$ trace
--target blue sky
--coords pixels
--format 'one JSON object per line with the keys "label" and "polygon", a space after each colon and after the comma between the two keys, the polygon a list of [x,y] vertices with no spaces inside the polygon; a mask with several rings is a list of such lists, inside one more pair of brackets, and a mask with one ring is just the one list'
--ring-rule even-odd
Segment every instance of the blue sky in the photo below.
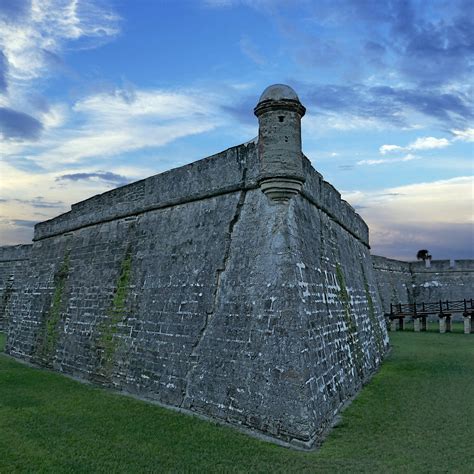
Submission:
{"label": "blue sky", "polygon": [[287,83],[296,90],[308,111],[303,120],[303,150],[318,171],[340,191],[370,225],[373,253],[412,260],[419,248],[428,248],[435,258],[473,258],[473,91],[474,9],[472,1],[355,0],[0,0],[0,244],[29,243],[33,224],[67,211],[72,203],[123,184],[199,159],[257,136],[257,122],[252,111],[262,90],[271,83]]}

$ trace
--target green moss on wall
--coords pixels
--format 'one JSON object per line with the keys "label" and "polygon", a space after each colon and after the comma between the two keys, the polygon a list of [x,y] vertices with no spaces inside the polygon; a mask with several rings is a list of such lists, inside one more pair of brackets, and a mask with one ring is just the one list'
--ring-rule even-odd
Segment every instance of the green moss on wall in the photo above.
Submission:
{"label": "green moss on wall", "polygon": [[375,342],[378,350],[381,355],[384,350],[383,335],[381,327],[378,319],[375,312],[375,308],[373,300],[371,295],[369,286],[368,282],[363,265],[361,265],[361,269],[364,281],[365,294],[366,296],[368,311],[368,315],[373,329],[373,333],[375,338]]}
{"label": "green moss on wall", "polygon": [[354,317],[351,312],[350,297],[347,288],[343,271],[339,264],[336,264],[336,277],[339,288],[338,296],[343,306],[344,319],[348,328],[348,337],[349,345],[354,356],[356,368],[360,376],[362,376],[363,368],[363,356],[358,339],[357,332],[357,328]]}
{"label": "green moss on wall", "polygon": [[100,373],[102,376],[109,377],[112,370],[114,358],[118,344],[117,338],[115,336],[118,329],[118,324],[126,317],[126,302],[130,284],[132,263],[131,249],[128,247],[124,258],[121,263],[120,273],[117,281],[115,293],[110,307],[104,320],[99,327],[100,334],[97,346],[102,352],[100,364],[101,366]]}
{"label": "green moss on wall", "polygon": [[348,327],[351,332],[355,332],[356,329],[355,324],[351,315],[350,298],[347,289],[344,275],[341,268],[339,264],[336,264],[336,276],[339,288],[338,296],[343,305],[344,309],[344,315],[346,323]]}
{"label": "green moss on wall", "polygon": [[54,291],[50,307],[44,319],[44,324],[40,336],[40,340],[38,354],[43,361],[47,364],[51,363],[51,360],[55,352],[59,335],[59,324],[61,317],[61,310],[63,299],[64,290],[70,267],[69,251],[66,251],[63,261],[59,270],[54,276]]}

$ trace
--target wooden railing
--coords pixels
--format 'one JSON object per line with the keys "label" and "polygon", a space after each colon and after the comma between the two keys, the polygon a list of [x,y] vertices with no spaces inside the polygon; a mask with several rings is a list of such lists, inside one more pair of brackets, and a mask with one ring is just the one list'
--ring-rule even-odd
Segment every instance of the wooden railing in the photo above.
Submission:
{"label": "wooden railing", "polygon": [[413,318],[415,332],[427,330],[427,318],[431,315],[437,315],[439,319],[439,329],[441,333],[451,332],[451,316],[454,314],[461,314],[464,318],[464,333],[468,334],[474,331],[474,299],[466,299],[459,301],[442,301],[425,303],[395,304],[390,304],[390,313],[385,315],[390,322],[391,331],[404,330],[404,318]]}
{"label": "wooden railing", "polygon": [[399,304],[391,304],[389,317],[392,319],[402,317],[418,317],[435,314],[439,315],[442,314],[449,314],[458,313],[462,314],[474,311],[474,299],[465,299],[460,301],[445,301],[439,300],[438,302]]}

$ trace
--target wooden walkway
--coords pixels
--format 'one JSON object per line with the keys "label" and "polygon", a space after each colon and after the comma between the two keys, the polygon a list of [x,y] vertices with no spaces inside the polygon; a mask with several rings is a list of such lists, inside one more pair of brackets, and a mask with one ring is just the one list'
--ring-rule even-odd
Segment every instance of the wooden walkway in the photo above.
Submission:
{"label": "wooden walkway", "polygon": [[442,301],[425,303],[395,304],[390,304],[390,312],[386,316],[390,322],[390,329],[394,331],[404,329],[404,322],[405,318],[412,318],[414,322],[414,331],[426,331],[427,323],[427,318],[432,315],[437,315],[439,319],[440,333],[451,332],[451,319],[454,314],[461,314],[464,318],[464,333],[469,333],[474,332],[474,299],[465,299],[460,301]]}

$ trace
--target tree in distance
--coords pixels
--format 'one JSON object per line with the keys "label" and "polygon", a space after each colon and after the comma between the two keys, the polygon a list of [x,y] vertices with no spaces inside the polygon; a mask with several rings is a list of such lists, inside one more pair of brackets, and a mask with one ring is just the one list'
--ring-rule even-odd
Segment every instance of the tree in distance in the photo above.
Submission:
{"label": "tree in distance", "polygon": [[417,252],[417,260],[421,260],[425,261],[427,260],[431,260],[432,257],[427,249],[422,249]]}

